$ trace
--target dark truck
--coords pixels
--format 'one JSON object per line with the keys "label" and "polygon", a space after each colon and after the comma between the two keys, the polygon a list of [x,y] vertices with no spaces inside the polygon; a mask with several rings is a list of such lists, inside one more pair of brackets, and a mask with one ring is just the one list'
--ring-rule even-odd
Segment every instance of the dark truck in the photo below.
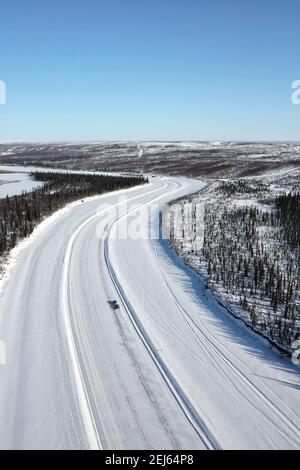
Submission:
{"label": "dark truck", "polygon": [[115,309],[119,309],[120,307],[119,302],[118,304],[117,300],[113,300],[112,303],[112,307]]}

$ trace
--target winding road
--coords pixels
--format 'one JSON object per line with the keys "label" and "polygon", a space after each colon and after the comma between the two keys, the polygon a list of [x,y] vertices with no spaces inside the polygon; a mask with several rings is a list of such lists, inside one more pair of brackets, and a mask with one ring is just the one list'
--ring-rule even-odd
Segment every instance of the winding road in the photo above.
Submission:
{"label": "winding road", "polygon": [[[159,205],[202,188],[203,182],[184,178],[154,177],[148,185],[75,203],[55,214],[40,225],[33,235],[14,251],[8,278],[2,281],[0,304],[0,339],[6,347],[6,364],[0,365],[0,449],[10,449],[294,449],[300,447],[300,378],[299,369],[229,316],[214,300],[193,271],[189,269],[157,235]],[[120,309],[115,311],[110,303],[114,298],[120,303]]]}

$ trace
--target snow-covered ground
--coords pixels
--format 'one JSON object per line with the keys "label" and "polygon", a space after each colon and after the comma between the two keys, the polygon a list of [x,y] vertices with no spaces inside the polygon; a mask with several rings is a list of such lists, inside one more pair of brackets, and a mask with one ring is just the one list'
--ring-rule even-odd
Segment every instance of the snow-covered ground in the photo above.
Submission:
{"label": "snow-covered ground", "polygon": [[[277,346],[291,355],[295,348],[294,342],[299,337],[299,281],[298,258],[299,249],[291,248],[285,237],[285,232],[279,221],[276,198],[294,191],[299,191],[299,184],[295,178],[295,172],[284,171],[280,173],[268,174],[263,178],[248,178],[236,180],[227,179],[214,181],[205,190],[190,197],[174,201],[166,211],[164,217],[166,226],[172,222],[173,230],[171,242],[180,256],[200,274],[214,294],[230,311],[263,336],[275,342]],[[266,292],[264,280],[269,279],[271,266],[276,266],[276,277],[289,280],[293,295],[287,302],[288,288],[283,282],[283,294],[276,306],[272,301],[275,292]],[[259,282],[254,276],[258,265],[263,273]],[[253,233],[250,235],[248,224],[251,219]],[[247,259],[247,267],[244,272],[242,265]],[[255,216],[250,214],[250,210],[255,211]],[[277,278],[275,284],[279,286]]]}
{"label": "snow-covered ground", "polygon": [[224,178],[232,176],[251,176],[265,173],[274,174],[282,170],[293,171],[300,168],[300,142],[253,142],[195,141],[138,141],[110,142],[91,142],[22,143],[0,143],[0,163],[48,166],[56,166],[63,168],[87,170],[120,171],[140,171],[149,173],[172,174],[210,178]]}
{"label": "snow-covered ground", "polygon": [[0,166],[0,199],[8,196],[20,195],[24,191],[29,192],[38,186],[42,185],[42,183],[33,179],[28,173],[22,171],[16,168],[12,169],[7,166]]}
{"label": "snow-covered ground", "polygon": [[[126,233],[126,223],[133,220],[137,207],[153,205],[156,224],[158,217],[157,203],[165,203],[177,197],[201,189],[203,182],[181,178],[153,178],[147,186],[128,191],[128,205],[119,199],[120,194],[111,194],[72,205],[43,222],[28,240],[15,250],[2,287],[0,302],[0,338],[6,344],[6,365],[0,365],[0,447],[4,449],[105,448],[183,449],[198,448],[251,449],[300,448],[300,370],[287,359],[282,358],[231,318],[217,305],[199,279],[173,252],[165,241],[151,238],[135,239],[117,238],[116,232]],[[143,210],[136,226],[148,227],[149,213]],[[114,311],[108,302],[116,298],[122,307]]]}

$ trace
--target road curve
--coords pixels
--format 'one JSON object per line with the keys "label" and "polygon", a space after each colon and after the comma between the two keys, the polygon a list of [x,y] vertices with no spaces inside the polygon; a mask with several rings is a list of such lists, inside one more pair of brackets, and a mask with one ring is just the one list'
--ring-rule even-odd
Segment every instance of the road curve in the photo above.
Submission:
{"label": "road curve", "polygon": [[[300,444],[299,370],[226,315],[204,289],[196,276],[173,254],[164,241],[143,236],[136,240],[137,229],[142,233],[149,227],[149,211],[137,212],[138,208],[150,208],[155,227],[158,219],[158,204],[202,188],[202,182],[180,178],[152,178],[150,185],[107,195],[74,205],[54,216],[21,248],[2,291],[0,302],[0,339],[5,342],[7,363],[0,366],[0,448],[5,449],[133,449],[297,448]],[[117,299],[122,307],[114,311],[109,302],[113,299]]]}

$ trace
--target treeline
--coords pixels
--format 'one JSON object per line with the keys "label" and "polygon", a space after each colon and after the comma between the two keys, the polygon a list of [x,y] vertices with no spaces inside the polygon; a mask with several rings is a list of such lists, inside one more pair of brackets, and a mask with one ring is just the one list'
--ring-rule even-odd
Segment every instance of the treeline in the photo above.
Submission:
{"label": "treeline", "polygon": [[[223,181],[217,188],[216,193],[212,196],[210,192],[191,201],[187,198],[173,204],[173,216],[170,220],[170,241],[179,253],[206,278],[208,286],[228,304],[235,312],[255,329],[268,336],[279,345],[291,350],[291,345],[295,339],[300,338],[300,192],[295,192],[275,197],[268,191],[268,186],[252,181]],[[205,200],[204,217],[199,217],[193,208],[202,206]],[[204,238],[199,237],[201,225],[204,230]],[[189,220],[183,220],[183,214],[189,214]],[[191,211],[186,210],[184,205],[190,205]],[[247,205],[249,199],[254,201]],[[238,200],[237,206],[232,202]],[[263,206],[257,201],[265,202]]]}
{"label": "treeline", "polygon": [[286,195],[279,196],[276,200],[276,206],[278,210],[278,215],[283,228],[284,228],[284,238],[289,245],[290,245],[292,249],[297,249],[300,245],[300,193],[298,192],[296,193],[290,193]]}
{"label": "treeline", "polygon": [[223,207],[217,211],[215,207],[207,207],[205,214],[205,235],[203,248],[199,254],[201,261],[205,263],[210,284],[217,286],[231,299],[237,298],[241,308],[248,313],[252,326],[268,333],[272,339],[277,341],[281,345],[290,346],[294,339],[299,338],[300,328],[300,259],[299,226],[299,195],[280,196],[275,202],[279,210],[271,211],[264,211],[254,207],[231,208]]}
{"label": "treeline", "polygon": [[247,180],[239,179],[240,180],[225,181],[220,184],[218,188],[218,192],[223,194],[229,196],[240,194],[254,194],[258,195],[258,194],[267,190],[267,186],[262,183],[257,182],[253,183]]}
{"label": "treeline", "polygon": [[81,198],[92,196],[115,190],[125,189],[140,184],[148,182],[143,176],[121,176],[48,172],[35,172],[30,175],[36,180],[42,182],[41,186],[29,193],[23,192],[20,196],[7,197],[0,200],[0,256],[6,253],[16,245],[17,241],[29,235],[33,230],[36,224],[49,215],[66,204]]}

